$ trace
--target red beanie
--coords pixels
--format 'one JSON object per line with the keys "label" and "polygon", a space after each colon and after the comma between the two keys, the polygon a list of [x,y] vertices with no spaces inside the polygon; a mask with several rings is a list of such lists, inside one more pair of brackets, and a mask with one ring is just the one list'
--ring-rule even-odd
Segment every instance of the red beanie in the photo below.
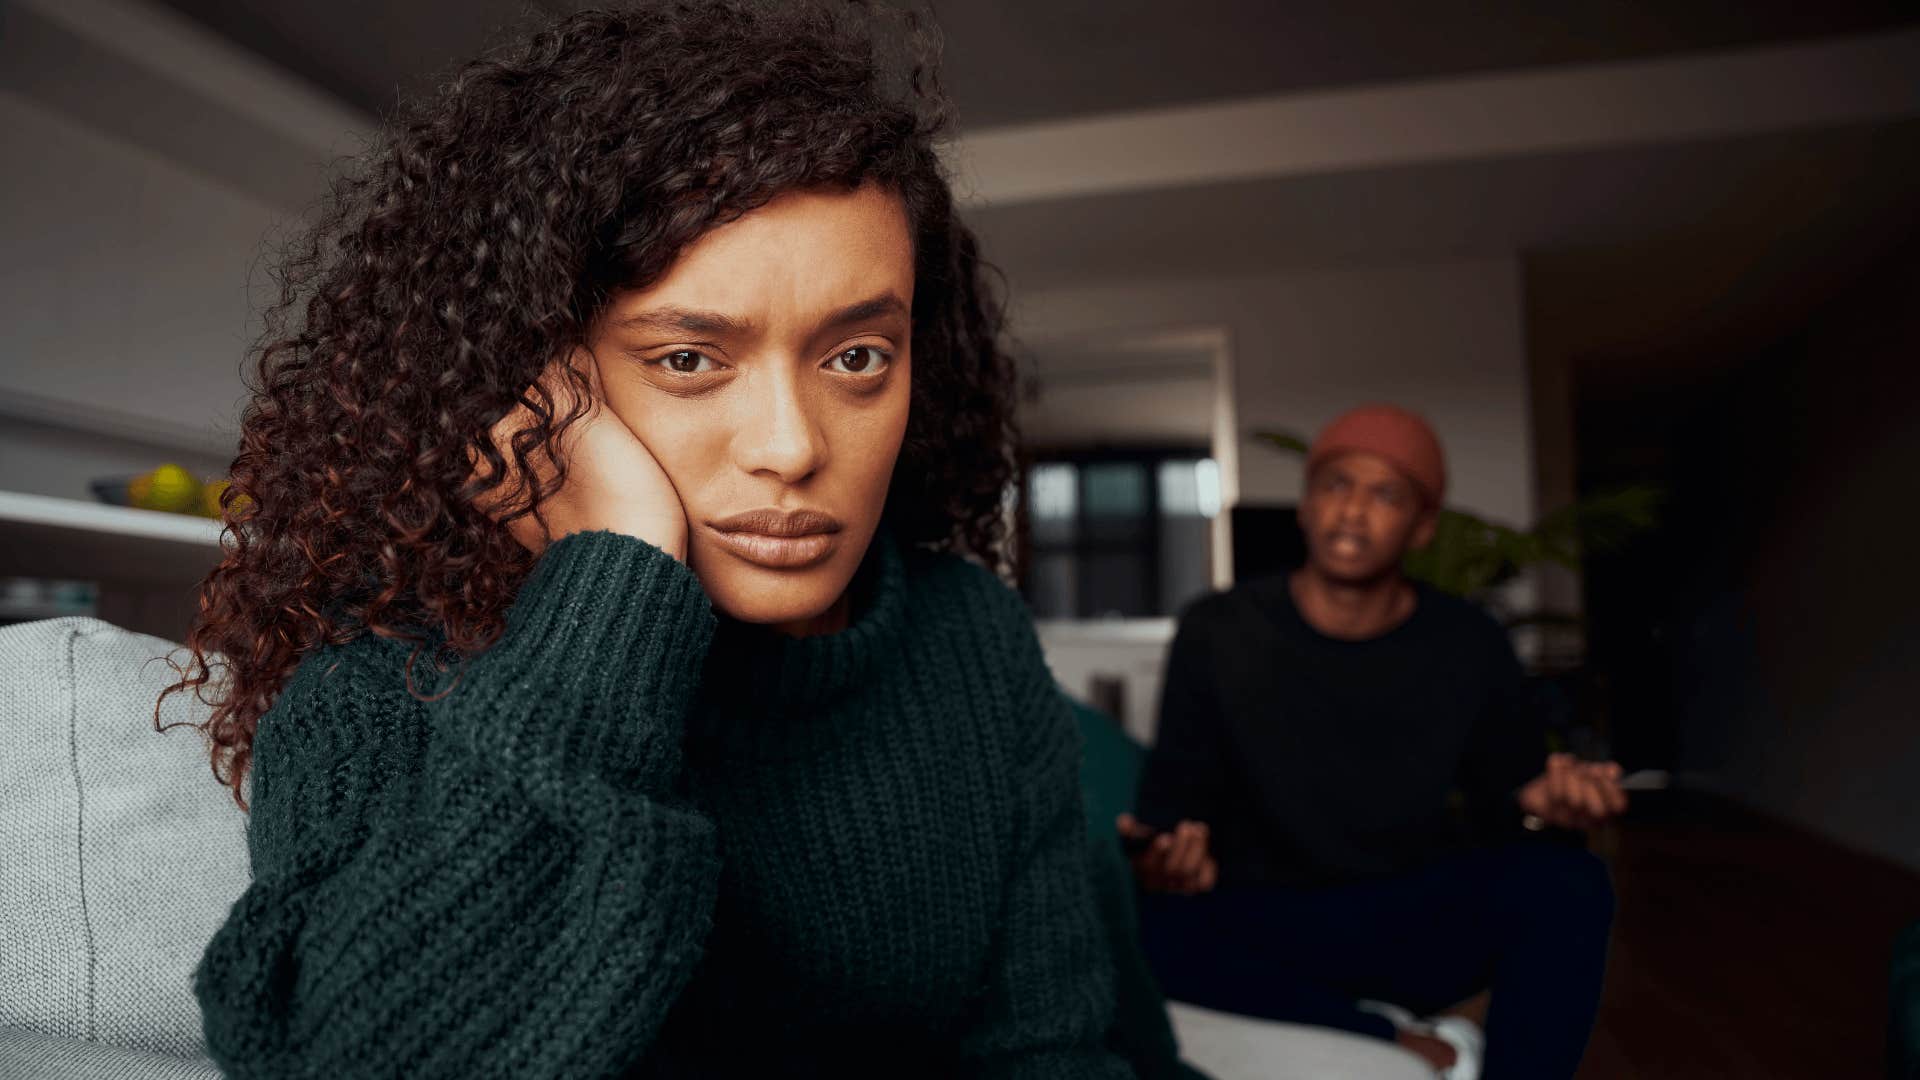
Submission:
{"label": "red beanie", "polygon": [[1394,465],[1426,495],[1434,506],[1440,506],[1446,490],[1445,454],[1431,426],[1418,414],[1391,405],[1368,405],[1351,410],[1334,420],[1320,434],[1311,448],[1307,469],[1309,475],[1323,462],[1348,451],[1362,451],[1376,454]]}

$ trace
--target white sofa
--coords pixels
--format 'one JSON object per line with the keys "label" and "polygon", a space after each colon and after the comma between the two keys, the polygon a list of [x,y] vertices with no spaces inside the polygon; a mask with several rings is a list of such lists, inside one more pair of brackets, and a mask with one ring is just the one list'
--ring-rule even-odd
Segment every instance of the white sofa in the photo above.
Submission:
{"label": "white sofa", "polygon": [[[90,618],[68,617],[0,628],[0,838],[0,1076],[12,1080],[219,1080],[219,1070],[206,1059],[190,978],[203,948],[249,881],[243,815],[210,773],[202,739],[193,729],[155,732],[152,713],[160,692],[177,677],[165,657],[185,658],[178,645]],[[1171,1013],[1187,1059],[1220,1080],[1429,1080],[1431,1072],[1393,1046],[1335,1032],[1256,1021],[1175,1004]],[[162,706],[162,723],[201,721],[208,707],[178,693]]]}

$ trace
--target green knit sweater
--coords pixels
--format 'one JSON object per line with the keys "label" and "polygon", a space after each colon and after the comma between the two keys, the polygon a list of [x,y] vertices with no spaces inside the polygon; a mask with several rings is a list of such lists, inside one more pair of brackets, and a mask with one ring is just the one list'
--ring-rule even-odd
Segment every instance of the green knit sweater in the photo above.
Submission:
{"label": "green knit sweater", "polygon": [[1074,718],[1047,671],[1019,599],[983,569],[876,540],[857,583],[868,598],[851,628],[798,640],[715,618],[695,575],[655,546],[614,532],[586,532],[555,542],[524,582],[500,641],[451,675],[413,664],[414,687],[443,696],[421,703],[406,690],[408,645],[370,635],[308,655],[258,727],[248,834],[254,879],[208,947],[195,977],[210,1055],[232,1077],[720,1076],[811,1075],[1126,1077],[1127,1067],[1102,1048],[1113,1005],[1111,964],[1090,894]]}

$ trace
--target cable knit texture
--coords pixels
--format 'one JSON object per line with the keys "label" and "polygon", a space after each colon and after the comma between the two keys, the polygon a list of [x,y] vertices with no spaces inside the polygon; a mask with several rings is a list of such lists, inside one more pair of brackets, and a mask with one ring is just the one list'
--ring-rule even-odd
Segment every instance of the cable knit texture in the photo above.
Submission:
{"label": "cable knit texture", "polygon": [[553,544],[523,586],[500,642],[449,674],[415,663],[416,700],[405,688],[409,646],[369,635],[310,654],[259,726],[248,839],[255,878],[207,949],[196,976],[210,1053],[230,1077],[355,1077],[844,1075],[1122,1077],[1128,1070],[1101,1048],[1112,1010],[1112,972],[1089,891],[1075,721],[1047,671],[1020,600],[988,573],[953,557],[901,552],[881,535],[855,583],[861,613],[842,633],[797,640],[715,618],[694,574],[653,545],[612,532],[582,532]]}

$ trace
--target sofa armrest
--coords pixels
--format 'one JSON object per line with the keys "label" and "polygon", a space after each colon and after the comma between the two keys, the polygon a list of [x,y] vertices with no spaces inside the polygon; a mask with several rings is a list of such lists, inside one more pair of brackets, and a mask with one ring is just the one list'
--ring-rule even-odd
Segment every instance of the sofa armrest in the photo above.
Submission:
{"label": "sofa armrest", "polygon": [[22,1080],[222,1080],[220,1071],[208,1058],[188,1059],[160,1053],[130,1049],[45,1034],[18,1027],[0,1027],[0,1076]]}

